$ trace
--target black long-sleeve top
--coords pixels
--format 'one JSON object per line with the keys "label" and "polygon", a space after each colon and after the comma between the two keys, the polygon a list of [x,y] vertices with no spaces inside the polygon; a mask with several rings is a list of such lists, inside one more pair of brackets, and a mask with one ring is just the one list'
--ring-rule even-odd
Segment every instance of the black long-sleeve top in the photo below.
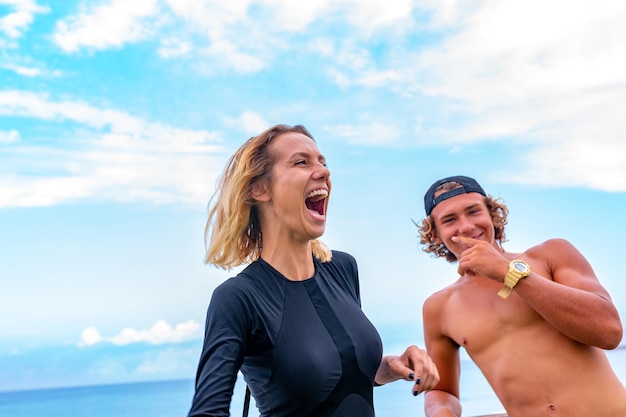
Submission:
{"label": "black long-sleeve top", "polygon": [[229,416],[230,403],[238,371],[242,372],[262,417],[374,417],[373,400],[373,381],[382,357],[382,344],[378,333],[361,309],[357,264],[352,256],[343,252],[333,251],[332,261],[323,263],[314,258],[315,272],[313,277],[304,281],[290,281],[262,259],[253,262],[235,277],[229,279],[215,289],[207,313],[204,344],[199,363],[196,381],[196,390],[188,417],[207,416]]}

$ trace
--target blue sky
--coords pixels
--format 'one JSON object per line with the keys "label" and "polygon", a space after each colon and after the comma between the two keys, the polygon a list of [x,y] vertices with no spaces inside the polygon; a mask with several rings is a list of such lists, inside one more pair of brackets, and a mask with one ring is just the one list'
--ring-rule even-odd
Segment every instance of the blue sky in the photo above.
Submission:
{"label": "blue sky", "polygon": [[626,167],[626,25],[626,4],[620,0],[533,1],[353,0],[295,2],[287,0],[146,0],[78,1],[0,0],[0,370],[0,390],[193,377],[201,344],[205,311],[213,288],[238,270],[224,271],[202,264],[206,207],[226,158],[247,138],[276,123],[304,124],[313,134],[329,163],[334,184],[325,239],[333,248],[351,252],[359,261],[364,308],[381,332],[387,353],[397,353],[409,343],[421,343],[421,304],[427,295],[455,280],[455,268],[420,251],[414,221],[423,218],[422,195],[432,181],[447,175],[473,175],[491,195],[504,199],[511,210],[505,249],[518,252],[551,237],[566,237],[585,254],[626,319],[626,286],[619,251],[625,247]]}

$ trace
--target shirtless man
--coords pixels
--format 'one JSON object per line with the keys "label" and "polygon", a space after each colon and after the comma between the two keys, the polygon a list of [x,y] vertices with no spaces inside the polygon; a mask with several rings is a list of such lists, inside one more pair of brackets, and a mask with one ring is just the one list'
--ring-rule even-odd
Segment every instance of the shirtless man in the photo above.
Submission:
{"label": "shirtless man", "polygon": [[439,369],[440,381],[425,397],[425,412],[427,417],[460,416],[462,408],[459,399],[460,364],[459,347],[463,347],[483,373],[510,417],[626,417],[626,390],[612,369],[603,350],[616,348],[621,341],[623,329],[618,313],[608,293],[598,280],[591,266],[579,251],[566,240],[552,239],[519,253],[506,252],[502,246],[508,210],[504,204],[488,195],[473,178],[458,176],[442,179],[434,183],[425,195],[426,217],[419,226],[424,251],[458,264],[459,277],[456,282],[430,296],[423,305],[424,334],[427,351]]}

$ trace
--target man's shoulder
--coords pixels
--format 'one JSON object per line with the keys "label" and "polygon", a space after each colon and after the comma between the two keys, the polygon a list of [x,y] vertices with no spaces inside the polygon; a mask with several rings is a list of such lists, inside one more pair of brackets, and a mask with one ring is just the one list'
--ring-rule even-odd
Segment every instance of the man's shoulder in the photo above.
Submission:
{"label": "man's shoulder", "polygon": [[438,309],[442,307],[447,303],[454,292],[456,291],[458,285],[455,281],[455,283],[449,285],[430,294],[425,300],[423,306],[426,309]]}
{"label": "man's shoulder", "polygon": [[450,295],[454,290],[456,286],[456,282],[445,287],[435,291],[429,296],[428,295],[427,300],[440,300],[445,298],[449,298]]}
{"label": "man's shoulder", "polygon": [[528,256],[533,257],[546,258],[558,255],[563,251],[568,251],[574,249],[574,246],[567,240],[563,238],[551,238],[540,243],[527,249],[525,252]]}

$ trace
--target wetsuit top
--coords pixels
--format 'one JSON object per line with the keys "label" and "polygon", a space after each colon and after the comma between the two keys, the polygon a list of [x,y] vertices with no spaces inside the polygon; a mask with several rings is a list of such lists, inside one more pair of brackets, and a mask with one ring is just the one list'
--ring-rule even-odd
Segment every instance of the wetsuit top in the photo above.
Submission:
{"label": "wetsuit top", "polygon": [[304,281],[290,281],[262,259],[253,262],[234,278],[230,278],[215,289],[208,309],[204,343],[196,378],[196,390],[189,416],[229,416],[229,407],[238,371],[242,372],[262,417],[374,417],[373,400],[373,381],[382,357],[382,344],[378,333],[361,309],[357,266],[353,256],[333,250],[332,261],[323,263],[314,258],[315,272],[313,277]]}

